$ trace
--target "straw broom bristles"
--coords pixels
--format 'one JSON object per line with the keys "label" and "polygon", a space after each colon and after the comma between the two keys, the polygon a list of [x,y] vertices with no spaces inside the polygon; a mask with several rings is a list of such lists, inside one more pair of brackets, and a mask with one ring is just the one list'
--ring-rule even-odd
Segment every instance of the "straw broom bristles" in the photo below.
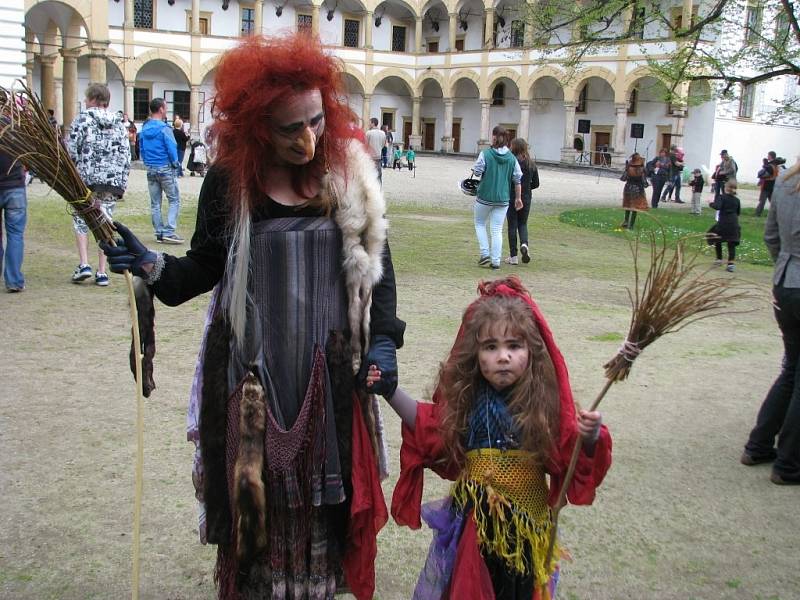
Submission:
{"label": "straw broom bristles", "polygon": [[[631,245],[634,262],[634,288],[628,291],[632,312],[628,334],[617,354],[604,365],[606,381],[602,389],[588,410],[595,411],[612,384],[627,379],[635,360],[644,349],[665,334],[676,332],[696,321],[718,315],[748,312],[754,309],[732,309],[733,304],[756,297],[755,287],[729,277],[708,277],[709,269],[699,273],[696,264],[698,252],[686,253],[686,245],[698,235],[677,239],[673,252],[669,251],[663,231],[660,242],[652,231],[645,234],[649,244],[649,268],[643,280],[640,273],[641,251],[641,237],[637,237]],[[583,441],[578,435],[553,513],[553,527],[545,565],[550,565],[556,537],[559,512],[566,503],[566,497],[574,472]]]}
{"label": "straw broom bristles", "polygon": [[113,242],[113,227],[99,205],[94,202],[90,191],[81,179],[58,133],[48,120],[48,116],[39,99],[25,84],[20,82],[18,88],[10,89],[0,86],[0,149],[4,152],[30,169],[57,193],[66,200],[72,213],[82,217],[97,241]]}
{"label": "straw broom bristles", "polygon": [[[49,123],[48,116],[39,99],[24,83],[20,82],[20,89],[8,89],[0,86],[0,150],[25,165],[67,201],[70,211],[84,219],[96,240],[115,245],[113,225],[82,180],[55,128]],[[132,562],[132,599],[139,600],[141,511],[143,484],[144,409],[142,383],[142,351],[132,274],[126,270],[124,274],[127,286],[132,327],[137,397],[136,431],[137,445],[135,464],[135,477]]]}

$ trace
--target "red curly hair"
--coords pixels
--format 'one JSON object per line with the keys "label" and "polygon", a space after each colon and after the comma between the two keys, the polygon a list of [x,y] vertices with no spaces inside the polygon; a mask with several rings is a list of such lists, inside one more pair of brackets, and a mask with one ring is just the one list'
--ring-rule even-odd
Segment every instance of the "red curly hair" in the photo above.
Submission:
{"label": "red curly hair", "polygon": [[[229,175],[231,199],[242,193],[249,209],[264,196],[269,175],[267,168],[260,168],[272,145],[271,118],[280,114],[284,101],[292,94],[317,89],[321,94],[325,120],[325,131],[318,141],[317,151],[311,162],[294,168],[292,179],[294,190],[303,197],[309,197],[305,182],[322,176],[328,168],[344,173],[347,146],[356,116],[346,103],[346,95],[341,76],[343,69],[338,59],[325,53],[317,37],[302,33],[285,36],[271,37],[253,36],[224,54],[219,64],[215,80],[216,93],[212,109],[214,123],[211,129],[211,137],[215,150],[215,162]],[[244,208],[238,201],[233,201],[234,208]]]}

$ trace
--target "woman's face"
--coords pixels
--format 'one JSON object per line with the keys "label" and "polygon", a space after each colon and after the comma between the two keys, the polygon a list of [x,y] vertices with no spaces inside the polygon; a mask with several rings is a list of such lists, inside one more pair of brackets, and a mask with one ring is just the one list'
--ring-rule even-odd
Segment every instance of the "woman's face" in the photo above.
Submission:
{"label": "woman's face", "polygon": [[281,112],[273,118],[271,124],[273,144],[276,158],[279,164],[290,165],[304,165],[311,161],[315,155],[316,143],[323,133],[325,125],[322,99],[319,90],[311,90],[294,94],[287,99]]}

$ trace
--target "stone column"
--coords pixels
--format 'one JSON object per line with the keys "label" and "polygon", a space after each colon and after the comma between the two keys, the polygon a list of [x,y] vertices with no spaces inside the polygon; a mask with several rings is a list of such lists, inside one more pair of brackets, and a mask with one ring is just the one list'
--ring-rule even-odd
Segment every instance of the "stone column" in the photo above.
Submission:
{"label": "stone column", "polygon": [[409,137],[409,146],[416,150],[420,149],[422,138],[419,132],[420,118],[421,97],[412,97],[412,129],[411,134]]}
{"label": "stone column", "polygon": [[131,81],[124,81],[124,113],[128,115],[129,118],[132,122],[134,119],[134,109],[133,105],[134,93],[134,88],[135,82]]}
{"label": "stone column", "polygon": [[124,28],[130,29],[134,27],[134,0],[125,0],[124,11]]}
{"label": "stone column", "polygon": [[369,129],[370,125],[371,99],[372,95],[365,93],[362,96],[363,99],[362,104],[362,128],[365,130]]}
{"label": "stone column", "polygon": [[191,33],[196,35],[200,35],[200,0],[192,0],[191,7]]}
{"label": "stone column", "polygon": [[481,150],[491,145],[490,124],[490,110],[491,100],[487,99],[481,99],[480,102],[481,114],[480,137],[478,143],[478,149]]}
{"label": "stone column", "polygon": [[54,90],[54,70],[55,56],[42,56],[40,61],[41,71],[41,98],[46,109],[56,109]]}
{"label": "stone column", "polygon": [[314,36],[319,36],[319,18],[320,8],[317,4],[312,4],[311,9],[311,15],[312,19],[311,24],[311,31]]}
{"label": "stone column", "polygon": [[61,49],[61,53],[63,60],[63,92],[64,96],[63,103],[63,113],[64,123],[67,127],[71,124],[77,113],[77,106],[79,101],[77,85],[78,83],[78,77],[77,60],[79,55],[79,51],[74,49]]}
{"label": "stone column", "polygon": [[456,52],[456,38],[458,23],[458,13],[454,12],[449,13],[449,52]]}
{"label": "stone column", "polygon": [[367,11],[366,16],[364,28],[365,38],[365,42],[364,47],[367,49],[372,49],[372,36],[374,13],[371,11]]}
{"label": "stone column", "polygon": [[423,21],[422,17],[418,16],[416,17],[415,36],[415,52],[419,53],[423,53],[422,41],[422,37]]}
{"label": "stone column", "polygon": [[26,72],[25,81],[28,88],[33,89],[33,70],[34,64],[33,60],[25,62]]}
{"label": "stone column", "polygon": [[262,32],[263,24],[263,14],[264,4],[263,0],[256,0],[255,7],[254,22],[255,34],[259,36]]}
{"label": "stone column", "polygon": [[443,152],[448,153],[453,152],[453,139],[452,135],[453,121],[453,106],[454,102],[452,98],[444,98],[444,135],[441,139]]}
{"label": "stone column", "polygon": [[524,139],[530,143],[530,136],[529,132],[530,120],[530,101],[526,100],[520,100],[519,103],[520,111],[520,115],[518,129],[518,136]]}
{"label": "stone column", "polygon": [[573,140],[575,132],[575,112],[576,106],[574,102],[564,102],[565,116],[564,140],[561,155],[561,161],[570,163],[574,162],[575,152],[573,148]]}
{"label": "stone column", "polygon": [[682,13],[682,27],[687,28],[691,26],[692,15],[693,9],[693,0],[683,0]]}
{"label": "stone column", "polygon": [[63,117],[63,87],[61,79],[54,79],[54,117],[59,124],[64,124]]}
{"label": "stone column", "polygon": [[489,49],[493,48],[494,10],[493,6],[485,9],[485,14],[484,18],[485,26],[485,31],[484,48]]}
{"label": "stone column", "polygon": [[190,90],[190,135],[193,137],[199,137],[200,133],[199,117],[200,107],[200,85],[191,85]]}
{"label": "stone column", "polygon": [[90,45],[89,62],[90,82],[96,82],[103,83],[107,82],[106,63],[106,55],[108,44],[98,43],[96,42]]}
{"label": "stone column", "polygon": [[614,138],[614,150],[612,153],[612,165],[624,165],[626,156],[627,120],[627,103],[615,103],[616,119],[616,128]]}

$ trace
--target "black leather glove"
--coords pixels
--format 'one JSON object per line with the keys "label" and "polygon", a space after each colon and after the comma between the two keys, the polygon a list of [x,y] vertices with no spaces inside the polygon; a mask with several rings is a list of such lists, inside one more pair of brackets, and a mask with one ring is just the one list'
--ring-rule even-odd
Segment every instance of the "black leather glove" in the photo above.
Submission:
{"label": "black leather glove", "polygon": [[105,242],[100,242],[100,246],[107,257],[111,272],[121,274],[128,269],[132,274],[146,279],[150,273],[142,268],[148,264],[152,265],[156,263],[157,257],[155,252],[148,250],[136,236],[126,227],[120,223],[114,221],[114,227],[122,237],[117,239],[117,246],[112,246]]}
{"label": "black leather glove", "polygon": [[361,369],[361,382],[365,385],[368,366],[375,365],[381,373],[381,379],[368,388],[366,388],[368,392],[381,395],[388,399],[393,396],[398,384],[398,372],[395,342],[387,335],[377,335],[371,339],[370,347]]}

